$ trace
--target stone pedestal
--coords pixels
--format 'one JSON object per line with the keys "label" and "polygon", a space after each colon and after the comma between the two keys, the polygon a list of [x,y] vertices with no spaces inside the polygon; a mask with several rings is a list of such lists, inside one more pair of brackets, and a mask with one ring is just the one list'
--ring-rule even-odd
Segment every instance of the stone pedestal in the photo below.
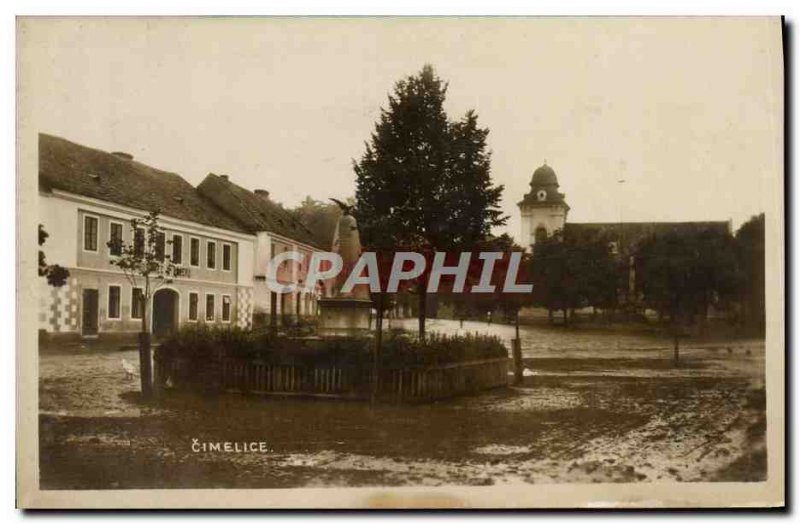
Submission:
{"label": "stone pedestal", "polygon": [[351,207],[332,198],[341,208],[344,214],[339,218],[332,244],[332,252],[339,254],[342,259],[342,269],[333,282],[332,296],[318,299],[319,314],[318,333],[322,336],[355,336],[367,334],[371,328],[371,317],[372,303],[369,297],[369,288],[364,284],[359,284],[344,294],[342,289],[350,272],[357,262],[361,254],[361,244],[356,220],[351,213]]}
{"label": "stone pedestal", "polygon": [[372,301],[364,299],[343,297],[321,298],[318,303],[320,312],[318,328],[319,334],[323,336],[350,336],[368,333],[371,327],[371,319]]}

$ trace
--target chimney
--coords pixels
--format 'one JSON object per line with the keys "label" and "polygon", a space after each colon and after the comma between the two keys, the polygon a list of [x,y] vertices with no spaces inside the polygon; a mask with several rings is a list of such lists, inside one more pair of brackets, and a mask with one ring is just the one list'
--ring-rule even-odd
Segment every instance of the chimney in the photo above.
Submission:
{"label": "chimney", "polygon": [[119,151],[111,152],[113,153],[111,154],[115,156],[126,160],[133,160],[134,156],[128,153]]}
{"label": "chimney", "polygon": [[226,174],[222,174],[218,176],[224,180],[227,181],[229,180],[229,176]]}
{"label": "chimney", "polygon": [[269,201],[269,191],[262,189],[255,189],[254,191],[255,195],[263,199],[264,200]]}

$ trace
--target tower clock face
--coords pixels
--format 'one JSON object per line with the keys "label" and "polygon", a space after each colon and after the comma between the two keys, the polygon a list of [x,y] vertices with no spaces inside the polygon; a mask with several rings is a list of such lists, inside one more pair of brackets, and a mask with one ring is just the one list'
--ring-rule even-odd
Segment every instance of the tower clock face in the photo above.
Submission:
{"label": "tower clock face", "polygon": [[544,190],[539,190],[537,193],[537,197],[539,201],[542,201],[546,199],[547,195],[546,191]]}

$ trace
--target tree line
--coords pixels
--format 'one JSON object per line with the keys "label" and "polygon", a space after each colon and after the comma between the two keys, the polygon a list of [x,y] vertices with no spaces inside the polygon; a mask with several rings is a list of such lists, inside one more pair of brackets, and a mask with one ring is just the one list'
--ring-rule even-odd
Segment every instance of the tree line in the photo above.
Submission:
{"label": "tree line", "polygon": [[734,234],[716,229],[699,227],[694,230],[656,232],[646,236],[621,254],[614,253],[611,237],[600,235],[565,234],[561,231],[537,245],[530,260],[534,289],[530,304],[563,313],[564,322],[569,322],[571,311],[588,307],[606,312],[623,312],[628,317],[641,315],[644,309],[655,311],[660,319],[679,326],[706,321],[712,308],[739,324],[764,333],[764,213],[751,218]]}

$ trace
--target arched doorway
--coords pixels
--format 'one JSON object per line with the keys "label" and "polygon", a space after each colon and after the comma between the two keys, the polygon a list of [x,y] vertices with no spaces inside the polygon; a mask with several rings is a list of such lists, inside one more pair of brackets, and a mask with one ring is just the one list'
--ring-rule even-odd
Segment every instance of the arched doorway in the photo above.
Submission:
{"label": "arched doorway", "polygon": [[153,297],[153,335],[157,337],[162,337],[167,336],[175,332],[178,326],[179,314],[178,306],[179,302],[179,296],[177,292],[171,289],[164,288],[156,291]]}

